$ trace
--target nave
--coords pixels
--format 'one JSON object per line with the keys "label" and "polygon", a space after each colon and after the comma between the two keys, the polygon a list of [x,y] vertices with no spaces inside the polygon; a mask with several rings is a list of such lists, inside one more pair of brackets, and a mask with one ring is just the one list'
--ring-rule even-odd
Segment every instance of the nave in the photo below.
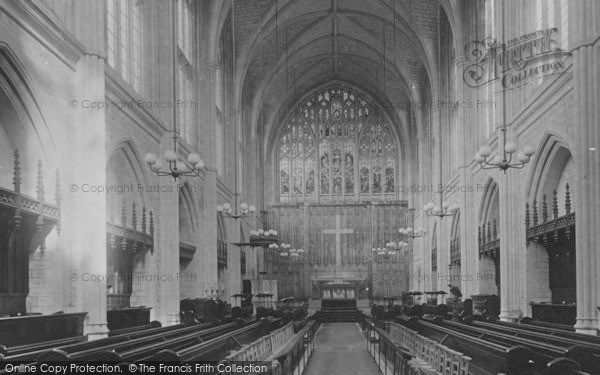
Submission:
{"label": "nave", "polygon": [[358,323],[348,322],[341,322],[337,323],[323,323],[316,332],[314,348],[311,358],[304,373],[308,375],[330,374],[334,375],[351,374],[357,374],[374,375],[379,373],[379,369],[368,351],[367,338]]}

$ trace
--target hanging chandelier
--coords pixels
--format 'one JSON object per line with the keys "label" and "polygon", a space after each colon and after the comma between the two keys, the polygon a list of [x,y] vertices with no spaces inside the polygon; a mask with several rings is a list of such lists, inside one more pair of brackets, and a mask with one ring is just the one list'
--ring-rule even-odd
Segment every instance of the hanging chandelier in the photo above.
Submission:
{"label": "hanging chandelier", "polygon": [[[510,168],[521,169],[530,161],[531,156],[535,154],[536,148],[532,145],[525,145],[522,150],[518,152],[518,145],[513,141],[507,142],[507,132],[506,95],[506,90],[502,90],[503,105],[502,106],[502,115],[503,125],[501,126],[502,138],[502,153],[498,152],[491,160],[487,160],[493,151],[488,145],[483,145],[475,155],[475,159],[480,165],[482,169],[493,169],[498,168],[506,174],[506,170]],[[503,39],[505,36],[505,21],[502,17],[501,27]],[[513,156],[516,152],[516,162],[513,164]]]}
{"label": "hanging chandelier", "polygon": [[239,194],[235,193],[234,204],[234,208],[231,207],[230,203],[225,203],[221,205],[217,205],[216,209],[218,213],[225,217],[231,218],[236,220],[242,218],[251,217],[256,211],[256,207],[253,205],[248,205],[247,203],[243,202],[239,204],[239,211],[238,208],[238,198]]}
{"label": "hanging chandelier", "polygon": [[[523,147],[522,151],[518,151],[518,145],[513,141],[507,142],[507,130],[506,125],[501,126],[502,138],[502,154],[498,153],[490,160],[488,159],[492,152],[492,150],[488,145],[483,145],[475,155],[475,159],[480,165],[482,169],[493,169],[497,168],[506,173],[506,170],[510,168],[521,169],[530,161],[531,156],[535,154],[535,147],[531,145],[527,145]],[[513,156],[516,152],[517,163],[513,163]]]}
{"label": "hanging chandelier", "polygon": [[399,233],[408,237],[412,238],[423,237],[427,234],[427,230],[423,228],[415,228],[410,227],[406,228],[399,228]]}
{"label": "hanging chandelier", "polygon": [[285,243],[279,244],[273,243],[268,246],[268,249],[276,251],[279,251],[279,257],[286,258],[292,260],[298,260],[302,258],[306,250],[293,248],[290,244]]}
{"label": "hanging chandelier", "polygon": [[[173,133],[173,149],[165,152],[164,157],[169,167],[163,170],[163,163],[154,153],[147,153],[144,158],[151,170],[159,176],[171,176],[176,180],[180,177],[186,176],[199,177],[201,172],[205,167],[204,163],[197,153],[190,153],[187,158],[187,163],[180,159],[178,147],[179,143],[179,133],[177,130],[177,120],[178,116],[177,105],[173,105],[173,109],[172,130],[169,131]],[[172,40],[173,45],[172,62],[173,66],[172,75],[173,104],[177,103],[177,49],[176,0],[173,1]]]}
{"label": "hanging chandelier", "polygon": [[[436,205],[432,202],[427,203],[423,208],[423,211],[429,216],[436,216],[442,218],[449,216],[454,216],[458,212],[459,206],[456,202],[452,204],[442,201],[442,205]],[[440,192],[440,200],[442,200],[441,194]]]}
{"label": "hanging chandelier", "polygon": [[[216,209],[219,214],[224,217],[236,220],[242,218],[253,216],[257,209],[254,205],[249,205],[245,202],[240,202],[238,211],[239,192],[238,191],[238,125],[237,122],[234,127],[234,137],[235,141],[233,149],[234,171],[234,207],[232,208],[230,203],[226,202],[226,203],[217,205]],[[231,7],[232,19],[231,23],[232,31],[232,56],[234,71],[236,66],[235,35],[235,0],[233,0]],[[231,75],[235,77],[236,73],[235,70]]]}

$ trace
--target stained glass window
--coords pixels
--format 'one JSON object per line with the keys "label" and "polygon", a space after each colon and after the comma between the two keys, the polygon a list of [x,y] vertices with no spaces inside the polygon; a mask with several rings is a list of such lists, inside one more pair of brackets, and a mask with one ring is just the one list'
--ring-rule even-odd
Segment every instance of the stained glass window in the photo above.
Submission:
{"label": "stained glass window", "polygon": [[279,184],[279,200],[283,202],[301,201],[390,200],[397,199],[396,184],[398,154],[395,138],[386,120],[363,98],[342,87],[334,87],[315,94],[301,105],[287,121],[281,135],[278,152]]}
{"label": "stained glass window", "polygon": [[124,80],[132,85],[135,91],[141,92],[141,77],[142,73],[141,68],[142,30],[140,0],[107,0],[106,5],[106,32],[107,54],[107,61],[110,67],[114,69]]}

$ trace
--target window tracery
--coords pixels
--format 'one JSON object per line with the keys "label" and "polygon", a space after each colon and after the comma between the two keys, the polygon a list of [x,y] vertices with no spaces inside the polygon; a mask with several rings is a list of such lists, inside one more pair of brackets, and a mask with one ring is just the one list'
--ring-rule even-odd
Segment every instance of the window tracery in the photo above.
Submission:
{"label": "window tracery", "polygon": [[395,185],[398,167],[396,143],[388,123],[378,114],[367,100],[342,87],[333,87],[318,93],[306,100],[287,121],[280,139],[278,153],[279,200],[283,202],[308,201],[397,200]]}

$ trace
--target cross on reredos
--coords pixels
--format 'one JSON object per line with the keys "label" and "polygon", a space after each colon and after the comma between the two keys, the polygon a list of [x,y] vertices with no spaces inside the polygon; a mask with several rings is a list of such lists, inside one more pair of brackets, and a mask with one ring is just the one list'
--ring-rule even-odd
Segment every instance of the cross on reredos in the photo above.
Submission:
{"label": "cross on reredos", "polygon": [[336,236],[336,267],[341,265],[341,234],[350,234],[354,232],[353,229],[341,229],[341,220],[340,215],[336,215],[336,225],[335,229],[323,229],[323,234],[332,234]]}

